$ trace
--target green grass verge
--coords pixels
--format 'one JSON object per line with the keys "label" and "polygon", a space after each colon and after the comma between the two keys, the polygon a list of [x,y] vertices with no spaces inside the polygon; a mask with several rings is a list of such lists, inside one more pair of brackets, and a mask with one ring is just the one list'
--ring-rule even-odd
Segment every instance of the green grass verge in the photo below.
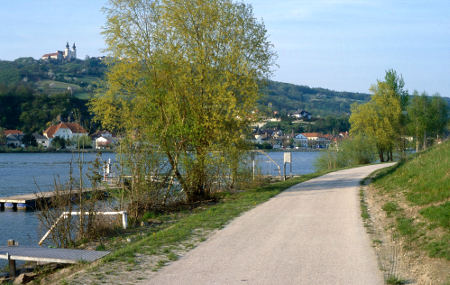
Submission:
{"label": "green grass verge", "polygon": [[[439,145],[414,155],[409,159],[389,168],[379,171],[373,180],[376,188],[383,193],[388,194],[390,201],[386,202],[382,208],[386,213],[388,217],[392,217],[398,234],[406,239],[409,248],[426,250],[429,256],[443,258],[450,260],[450,201],[450,146],[450,140]],[[414,207],[423,218],[413,216],[399,206],[399,200],[406,201],[410,205],[402,207]]]}
{"label": "green grass verge", "polygon": [[406,199],[415,205],[424,205],[435,202],[440,202],[450,198],[450,179],[449,175],[450,163],[450,141],[447,141],[442,144],[415,155],[406,162],[402,162],[390,168],[380,171],[378,175],[374,180],[375,185],[382,186],[385,191],[392,192],[405,190]]}
{"label": "green grass verge", "polygon": [[[173,260],[177,258],[170,250],[164,250],[199,235],[203,231],[208,231],[223,228],[229,221],[259,204],[266,201],[289,187],[294,185],[324,174],[325,173],[314,173],[291,179],[282,182],[278,182],[254,189],[236,193],[230,193],[222,194],[222,198],[220,202],[214,205],[196,208],[194,210],[178,213],[178,217],[174,223],[170,223],[162,226],[157,230],[148,232],[141,238],[133,242],[124,245],[110,254],[101,261],[104,263],[110,262],[116,260],[124,260],[130,257],[134,257],[136,253],[157,254],[166,254],[169,260]],[[160,216],[159,219],[165,219],[165,216]],[[163,266],[163,264],[158,264],[158,267]],[[199,239],[204,240],[204,236]]]}

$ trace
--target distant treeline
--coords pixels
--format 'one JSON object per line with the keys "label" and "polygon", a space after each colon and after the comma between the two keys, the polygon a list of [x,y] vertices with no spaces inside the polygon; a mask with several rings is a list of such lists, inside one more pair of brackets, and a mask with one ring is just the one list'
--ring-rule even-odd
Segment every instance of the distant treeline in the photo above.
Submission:
{"label": "distant treeline", "polygon": [[79,99],[70,95],[69,93],[57,94],[50,96],[36,92],[30,84],[24,83],[20,83],[16,85],[8,86],[0,83],[0,127],[6,129],[18,129],[26,133],[41,132],[51,124],[59,120],[69,120],[78,121],[89,130],[92,127],[90,123],[90,116],[87,106],[87,101]]}
{"label": "distant treeline", "polygon": [[371,95],[362,93],[343,92],[339,92],[321,88],[311,88],[307,86],[301,86],[292,84],[270,81],[265,87],[266,95],[261,98],[259,102],[262,106],[261,109],[267,111],[274,110],[278,111],[282,114],[298,110],[305,110],[309,112],[315,117],[319,116],[324,117],[331,115],[349,115],[351,103],[364,103],[370,101]]}

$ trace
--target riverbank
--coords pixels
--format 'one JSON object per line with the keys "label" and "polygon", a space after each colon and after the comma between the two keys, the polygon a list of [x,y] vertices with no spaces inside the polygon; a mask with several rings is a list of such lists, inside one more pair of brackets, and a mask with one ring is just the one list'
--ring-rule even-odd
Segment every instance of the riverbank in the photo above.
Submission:
{"label": "riverbank", "polygon": [[213,232],[223,227],[233,218],[278,194],[291,186],[321,175],[325,173],[314,173],[291,179],[282,182],[272,183],[247,190],[230,193],[222,193],[218,195],[218,202],[206,202],[191,206],[175,211],[159,214],[155,213],[146,215],[146,218],[139,227],[118,231],[117,235],[80,245],[84,248],[113,251],[110,255],[95,264],[83,264],[68,267],[49,274],[45,272],[45,267],[37,269],[37,273],[47,275],[40,278],[41,284],[93,284],[101,282],[111,284],[122,284],[126,283],[133,284],[156,271],[163,266],[177,259],[206,239]]}
{"label": "riverbank", "polygon": [[450,186],[449,182],[450,158],[450,140],[428,150],[414,155],[408,160],[388,169],[378,172],[372,179],[374,184],[364,187],[361,193],[363,213],[369,233],[371,234],[373,245],[378,255],[381,269],[385,274],[386,284],[450,284],[450,274],[448,270],[450,266]]}

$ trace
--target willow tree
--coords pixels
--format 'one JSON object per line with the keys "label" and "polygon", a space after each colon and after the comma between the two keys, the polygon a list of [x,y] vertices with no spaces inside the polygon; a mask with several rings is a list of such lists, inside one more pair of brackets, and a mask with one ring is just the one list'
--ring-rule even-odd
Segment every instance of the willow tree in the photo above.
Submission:
{"label": "willow tree", "polygon": [[226,0],[110,0],[109,5],[106,9],[107,21],[104,30],[108,51],[113,59],[106,80],[106,91],[93,100],[92,109],[105,127],[126,133],[129,138],[154,147],[159,153],[163,153],[169,164],[169,173],[175,177],[186,192],[189,202],[208,197],[211,187],[224,172],[218,165],[231,167],[239,154],[250,117],[258,96],[258,83],[269,75],[275,57],[263,23],[255,19],[250,5]]}
{"label": "willow tree", "polygon": [[349,120],[351,125],[350,133],[353,135],[357,134],[366,136],[375,142],[379,156],[381,162],[385,161],[384,155],[387,154],[387,160],[393,160],[393,150],[400,140],[401,132],[400,133],[401,125],[402,107],[401,98],[396,90],[388,80],[384,81],[380,81],[370,89],[374,94],[369,102],[361,105],[352,105],[351,112],[352,113]]}

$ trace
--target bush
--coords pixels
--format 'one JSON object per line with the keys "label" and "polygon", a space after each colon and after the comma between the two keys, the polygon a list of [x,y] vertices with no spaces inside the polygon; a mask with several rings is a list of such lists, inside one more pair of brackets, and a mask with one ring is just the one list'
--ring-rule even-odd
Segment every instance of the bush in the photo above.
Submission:
{"label": "bush", "polygon": [[336,148],[330,148],[317,159],[315,163],[317,170],[327,170],[358,165],[371,163],[376,161],[375,148],[374,142],[362,135],[358,135],[344,140],[339,143]]}

